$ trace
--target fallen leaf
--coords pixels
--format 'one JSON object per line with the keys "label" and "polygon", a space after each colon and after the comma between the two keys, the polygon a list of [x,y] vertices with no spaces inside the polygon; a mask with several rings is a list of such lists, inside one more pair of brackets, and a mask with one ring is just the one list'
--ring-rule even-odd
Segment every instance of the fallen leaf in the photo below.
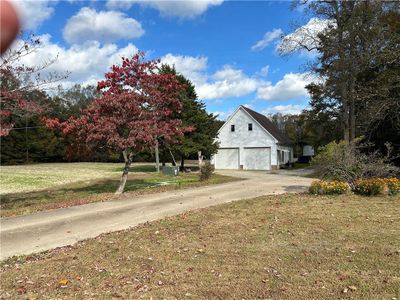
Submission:
{"label": "fallen leaf", "polygon": [[65,279],[61,279],[59,282],[59,285],[63,287],[64,286],[66,286],[69,282],[69,280],[64,278]]}
{"label": "fallen leaf", "polygon": [[23,287],[21,287],[17,289],[18,294],[21,294],[19,295],[24,294],[26,293],[26,289]]}

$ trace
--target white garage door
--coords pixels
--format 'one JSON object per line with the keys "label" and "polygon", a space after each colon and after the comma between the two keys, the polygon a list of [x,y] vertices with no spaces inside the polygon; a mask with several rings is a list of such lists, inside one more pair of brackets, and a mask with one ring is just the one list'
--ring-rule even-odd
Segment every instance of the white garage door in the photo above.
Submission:
{"label": "white garage door", "polygon": [[215,168],[218,169],[239,169],[239,149],[235,148],[231,148],[227,149],[218,149],[218,151],[216,155],[215,156]]}
{"label": "white garage door", "polygon": [[247,170],[270,170],[271,168],[271,152],[270,148],[245,148],[244,151],[244,164],[243,168]]}

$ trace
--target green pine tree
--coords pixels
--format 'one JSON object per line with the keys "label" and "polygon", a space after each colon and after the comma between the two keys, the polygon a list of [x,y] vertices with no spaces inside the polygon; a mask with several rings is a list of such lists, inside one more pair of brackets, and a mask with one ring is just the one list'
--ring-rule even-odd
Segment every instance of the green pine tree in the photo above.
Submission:
{"label": "green pine tree", "polygon": [[215,140],[219,128],[218,124],[220,123],[216,118],[217,116],[206,111],[204,102],[198,99],[194,86],[191,81],[186,78],[182,75],[176,72],[175,68],[168,65],[162,65],[160,72],[166,74],[175,74],[181,84],[185,86],[184,90],[181,94],[182,110],[178,116],[182,121],[184,126],[190,126],[195,129],[191,132],[185,133],[178,144],[168,145],[164,142],[161,142],[161,146],[162,160],[169,154],[170,149],[173,155],[181,160],[181,168],[184,169],[184,160],[190,158],[196,158],[199,150],[205,157],[209,157],[217,151],[218,145]]}

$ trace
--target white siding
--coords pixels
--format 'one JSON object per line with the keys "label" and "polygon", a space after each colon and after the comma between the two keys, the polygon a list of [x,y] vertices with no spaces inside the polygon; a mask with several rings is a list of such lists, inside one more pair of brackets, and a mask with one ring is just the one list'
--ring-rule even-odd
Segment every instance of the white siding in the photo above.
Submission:
{"label": "white siding", "polygon": [[282,162],[278,157],[278,166],[281,165],[285,165],[286,163],[293,162],[293,151],[292,147],[278,145],[277,148],[280,152],[283,152],[283,156],[284,158]]}
{"label": "white siding", "polygon": [[309,145],[305,145],[303,148],[303,156],[314,156],[315,153],[314,148],[313,146]]}

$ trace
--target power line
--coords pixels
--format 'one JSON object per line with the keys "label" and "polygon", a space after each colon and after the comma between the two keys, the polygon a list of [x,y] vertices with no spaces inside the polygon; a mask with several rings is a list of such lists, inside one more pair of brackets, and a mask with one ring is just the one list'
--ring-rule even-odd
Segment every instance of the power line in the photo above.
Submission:
{"label": "power line", "polygon": [[45,126],[28,126],[26,127],[12,128],[9,130],[22,130],[26,129],[41,128],[48,128]]}

